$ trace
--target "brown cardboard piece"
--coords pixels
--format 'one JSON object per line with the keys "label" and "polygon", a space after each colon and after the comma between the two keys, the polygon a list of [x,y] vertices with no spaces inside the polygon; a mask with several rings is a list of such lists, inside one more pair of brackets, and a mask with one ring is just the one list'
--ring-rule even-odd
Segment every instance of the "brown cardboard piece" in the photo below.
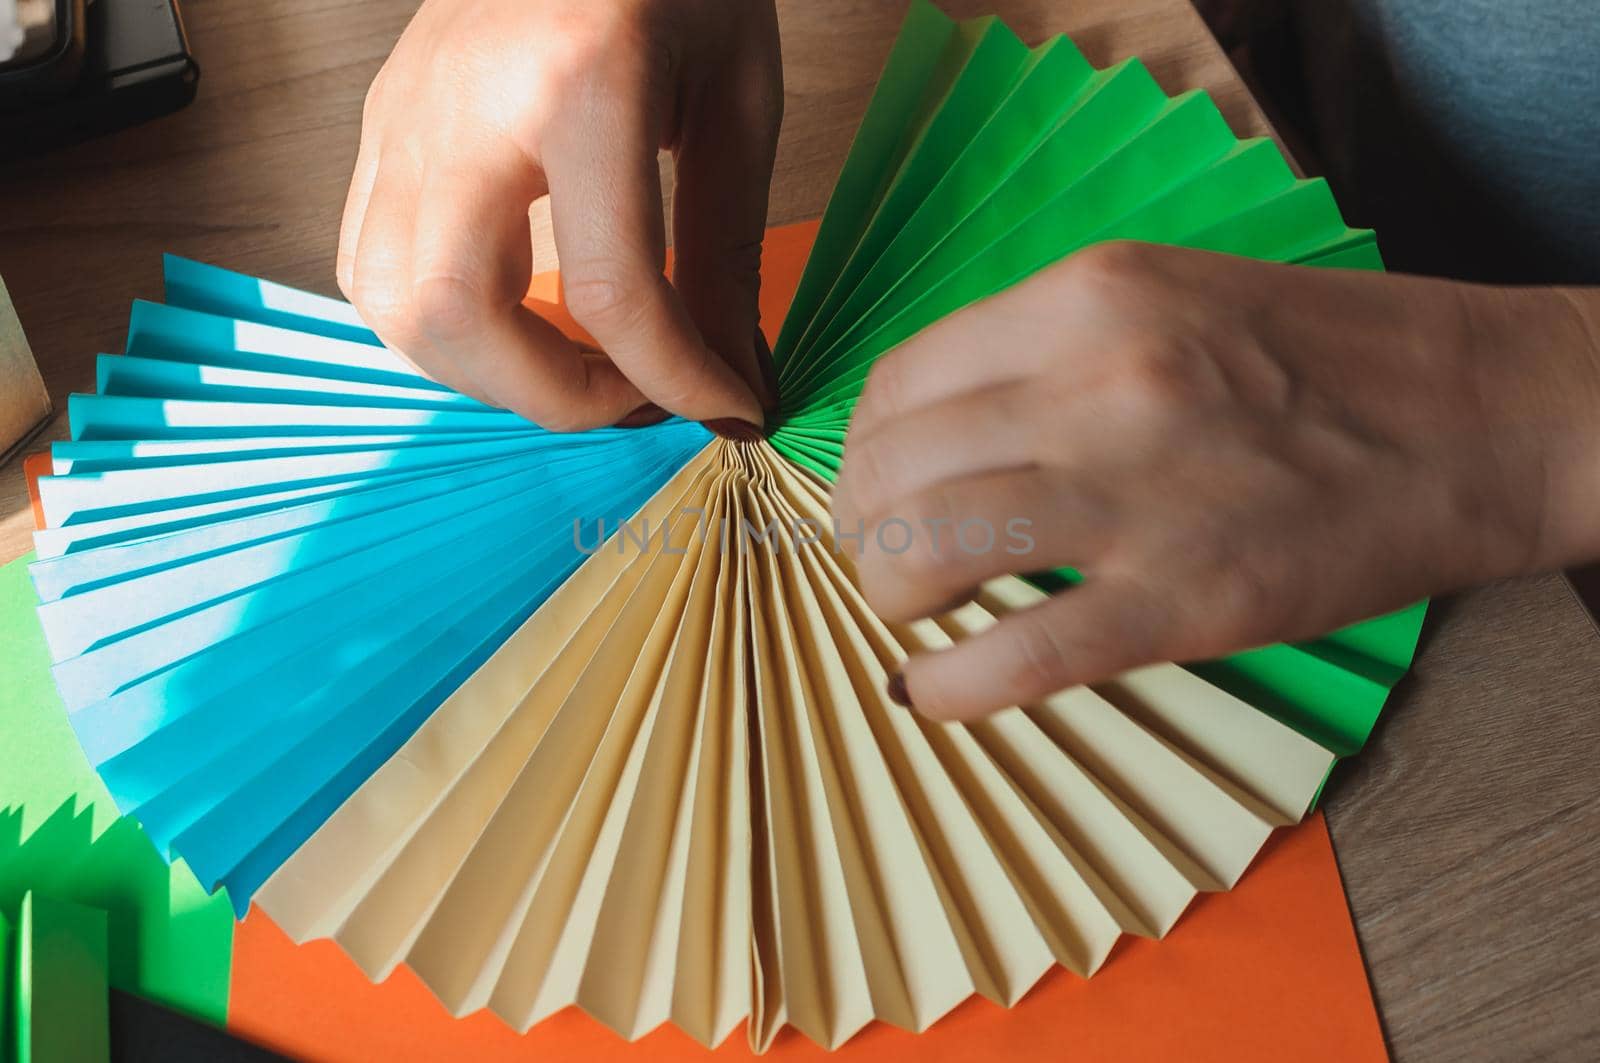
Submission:
{"label": "brown cardboard piece", "polygon": [[49,417],[51,406],[48,394],[2,279],[0,279],[0,462],[7,460]]}

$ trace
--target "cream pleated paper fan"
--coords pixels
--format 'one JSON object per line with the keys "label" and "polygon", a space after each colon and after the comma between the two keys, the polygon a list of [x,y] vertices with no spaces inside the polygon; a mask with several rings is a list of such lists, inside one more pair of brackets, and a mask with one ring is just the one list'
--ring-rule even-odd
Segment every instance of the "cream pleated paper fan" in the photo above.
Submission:
{"label": "cream pleated paper fan", "polygon": [[933,723],[884,698],[885,679],[909,653],[941,646],[1043,596],[1018,578],[991,581],[974,602],[940,618],[899,628],[875,619],[830,531],[825,486],[763,444],[714,443],[701,452],[579,568],[264,885],[256,902],[296,940],[333,937],[374,980],[407,963],[456,1015],[488,1008],[519,1030],[574,1004],[631,1040],[668,1020],[712,1046],[748,1017],[751,1046],[763,1050],[786,1022],[825,1046],[837,1046],[873,1019],[920,1031],[974,993],[1011,1005],[1055,963],[1086,976],[1102,964],[1121,933],[1163,936],[1198,892],[1229,888],[1275,826],[1299,820],[1333,761],[1331,752],[1180,667],[1161,664],[969,725]]}

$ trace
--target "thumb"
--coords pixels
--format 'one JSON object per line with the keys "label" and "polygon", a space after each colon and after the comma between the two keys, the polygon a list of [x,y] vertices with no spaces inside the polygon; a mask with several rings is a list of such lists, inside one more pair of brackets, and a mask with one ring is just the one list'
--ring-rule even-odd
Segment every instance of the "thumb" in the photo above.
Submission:
{"label": "thumb", "polygon": [[759,270],[778,132],[782,116],[781,68],[776,61],[775,24],[770,62],[764,49],[736,50],[730,65],[713,81],[696,86],[683,109],[676,154],[676,183],[673,208],[674,244],[674,285],[711,351],[737,371],[769,413],[777,407],[776,380],[769,349],[759,330]]}

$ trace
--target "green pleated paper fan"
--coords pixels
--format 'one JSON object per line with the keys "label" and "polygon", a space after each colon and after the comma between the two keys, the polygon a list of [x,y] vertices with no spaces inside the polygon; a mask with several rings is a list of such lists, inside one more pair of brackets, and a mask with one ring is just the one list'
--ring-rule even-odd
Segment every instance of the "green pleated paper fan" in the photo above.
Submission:
{"label": "green pleated paper fan", "polygon": [[[1374,233],[1347,227],[1324,181],[1298,180],[1270,140],[1236,140],[1210,98],[1199,91],[1168,98],[1136,57],[1097,71],[1064,36],[1030,50],[992,16],[954,25],[927,3],[913,6],[829,203],[812,254],[775,349],[784,411],[771,443],[786,457],[830,481],[836,476],[851,411],[874,361],[888,350],[953,311],[996,293],[1088,245],[1111,240],[1139,240],[1313,266],[1382,270]],[[1270,646],[1199,666],[1197,671],[1344,756],[1361,748],[1393,684],[1409,667],[1425,607],[1421,605],[1296,646]],[[1064,570],[1035,582],[1051,590],[1078,577]]]}

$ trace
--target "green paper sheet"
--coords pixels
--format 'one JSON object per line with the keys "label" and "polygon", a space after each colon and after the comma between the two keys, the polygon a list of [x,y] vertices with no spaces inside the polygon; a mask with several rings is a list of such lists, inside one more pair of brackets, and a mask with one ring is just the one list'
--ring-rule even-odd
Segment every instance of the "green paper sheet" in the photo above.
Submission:
{"label": "green paper sheet", "polygon": [[[1026,53],[991,19],[956,24],[923,0],[915,0],[847,158],[775,351],[783,406],[771,442],[788,458],[830,480],[837,475],[851,412],[875,360],[925,327],[1097,242],[1131,238],[1323,268],[1383,268],[1373,233],[1347,227],[1325,181],[1298,180],[1270,141],[1236,140],[1208,95],[1194,91],[1170,99],[1136,58],[1095,71],[1065,37],[1048,41]],[[1343,756],[1363,745],[1392,687],[1410,665],[1427,604],[1420,604],[1303,643],[1261,647],[1192,669]],[[1041,587],[1056,590],[1080,577],[1068,569],[1032,577]]]}
{"label": "green paper sheet", "polygon": [[233,920],[225,894],[208,897],[182,862],[169,866],[132,820],[118,819],[112,802],[85,759],[54,688],[35,611],[37,600],[25,568],[31,555],[0,568],[0,911],[14,913],[29,890],[104,910],[108,917],[110,984],[218,1026],[226,1022]]}
{"label": "green paper sheet", "polygon": [[107,955],[107,917],[105,911],[30,892],[22,898],[15,936],[12,1048],[16,1063],[93,1063],[109,1059]]}
{"label": "green paper sheet", "polygon": [[4,912],[0,912],[0,1063],[10,1063],[15,1042],[14,1021],[15,1000],[13,986],[15,959],[15,933],[12,921]]}

